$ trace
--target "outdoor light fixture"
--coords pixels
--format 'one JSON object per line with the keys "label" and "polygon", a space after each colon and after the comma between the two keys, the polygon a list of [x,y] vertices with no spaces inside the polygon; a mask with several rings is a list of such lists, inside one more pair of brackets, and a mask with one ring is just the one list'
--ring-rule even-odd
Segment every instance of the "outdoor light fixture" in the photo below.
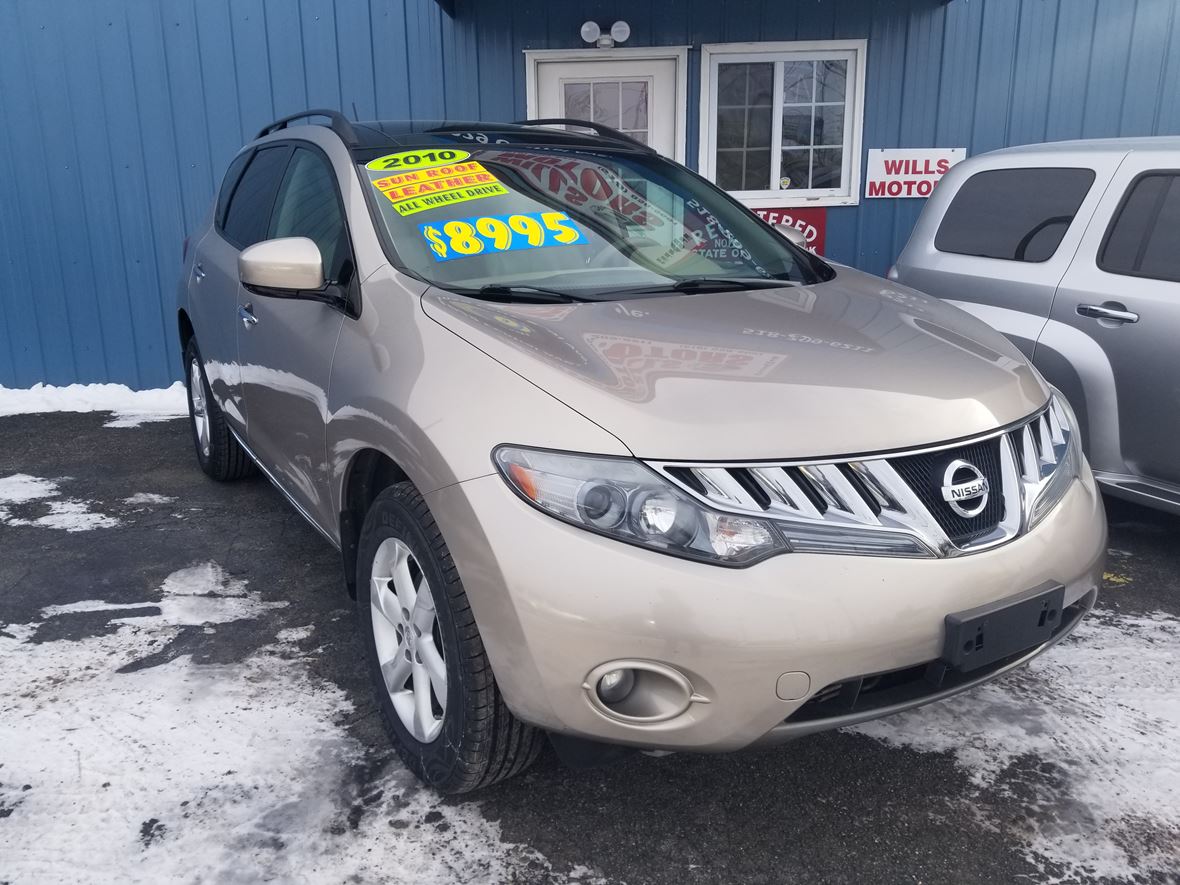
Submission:
{"label": "outdoor light fixture", "polygon": [[584,42],[594,44],[599,48],[611,48],[617,43],[627,42],[631,34],[631,29],[628,23],[620,20],[613,23],[608,34],[603,34],[600,26],[595,21],[587,21],[581,26],[580,35]]}

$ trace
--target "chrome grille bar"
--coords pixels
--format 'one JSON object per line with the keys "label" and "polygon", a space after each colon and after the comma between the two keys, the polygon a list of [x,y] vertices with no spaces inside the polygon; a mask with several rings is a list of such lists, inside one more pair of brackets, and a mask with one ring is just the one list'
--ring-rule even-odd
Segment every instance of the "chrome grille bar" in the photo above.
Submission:
{"label": "chrome grille bar", "polygon": [[[1013,538],[1025,530],[1025,518],[1042,487],[1064,457],[1073,432],[1065,412],[1054,398],[1044,409],[1015,427],[955,443],[867,458],[837,458],[829,461],[807,460],[768,463],[690,464],[679,462],[647,462],[653,468],[691,496],[716,509],[764,518],[800,522],[911,536],[938,555],[952,556],[984,549]],[[994,528],[956,545],[923,501],[892,462],[901,458],[964,448],[999,436],[1001,488],[989,490],[1003,499],[1002,514]],[[697,486],[687,482],[685,473],[695,479]]]}

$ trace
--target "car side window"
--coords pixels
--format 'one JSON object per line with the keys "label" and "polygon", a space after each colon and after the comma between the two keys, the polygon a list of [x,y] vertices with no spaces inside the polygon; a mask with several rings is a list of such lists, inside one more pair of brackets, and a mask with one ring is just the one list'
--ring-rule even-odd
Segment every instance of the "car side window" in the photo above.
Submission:
{"label": "car side window", "polygon": [[334,172],[325,159],[316,152],[305,148],[296,148],[281,185],[275,203],[267,239],[303,236],[314,241],[320,249],[326,279],[335,282],[343,282],[351,263],[348,235]]}
{"label": "car side window", "polygon": [[276,192],[291,151],[288,145],[260,148],[254,155],[230,197],[222,230],[224,237],[240,249],[244,249],[266,238],[267,229]]}
{"label": "car side window", "polygon": [[972,176],[959,188],[943,218],[935,238],[935,248],[941,252],[1024,262],[1043,262],[1052,258],[1095,179],[1094,170],[1079,168],[1014,168],[982,171]]}
{"label": "car side window", "polygon": [[245,150],[232,160],[225,174],[219,193],[215,218],[215,223],[218,230],[223,229],[226,211],[232,194],[239,180],[246,165],[254,152],[250,150]]}
{"label": "car side window", "polygon": [[1132,182],[1108,230],[1100,252],[1098,266],[1109,273],[1180,282],[1180,171],[1159,171],[1145,172]]}

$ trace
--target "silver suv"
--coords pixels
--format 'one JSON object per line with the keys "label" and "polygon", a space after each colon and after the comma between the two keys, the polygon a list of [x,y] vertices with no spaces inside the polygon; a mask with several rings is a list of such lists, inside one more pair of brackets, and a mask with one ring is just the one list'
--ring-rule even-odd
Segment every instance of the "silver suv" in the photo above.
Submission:
{"label": "silver suv", "polygon": [[1016,667],[1068,634],[1093,604],[1106,550],[1102,502],[1077,442],[1071,408],[1003,337],[953,306],[807,254],[697,175],[610,129],[564,131],[549,124],[355,124],[329,111],[327,126],[271,124],[232,161],[216,203],[187,248],[178,311],[198,462],[213,479],[235,479],[257,466],[340,553],[384,724],[403,759],[423,779],[443,791],[473,790],[523,770],[548,738],[563,758],[586,762],[628,747],[718,752],[790,738],[895,712],[961,691]]}
{"label": "silver suv", "polygon": [[980,155],[956,166],[938,184],[890,278],[950,301],[1005,333],[1052,384],[1062,390],[1079,413],[1083,443],[1099,483],[1114,495],[1180,514],[1180,389],[1177,385],[1176,341],[1180,335],[1180,137],[1063,142],[1017,147]]}

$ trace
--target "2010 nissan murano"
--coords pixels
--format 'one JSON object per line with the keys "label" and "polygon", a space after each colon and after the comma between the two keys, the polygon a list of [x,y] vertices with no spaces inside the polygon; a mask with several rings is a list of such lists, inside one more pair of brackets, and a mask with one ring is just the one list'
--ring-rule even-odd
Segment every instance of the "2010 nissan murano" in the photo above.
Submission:
{"label": "2010 nissan murano", "polygon": [[[444,792],[469,791],[523,771],[548,738],[566,760],[596,760],[625,747],[726,752],[866,720],[951,695],[1016,667],[1067,635],[1093,604],[1104,558],[1105,517],[1069,405],[998,332],[938,300],[809,254],[700,177],[621,134],[589,124],[568,132],[542,120],[521,124],[351,123],[335,112],[311,112],[271,124],[232,161],[215,205],[187,243],[178,314],[198,461],[213,479],[237,479],[257,466],[340,553],[385,726],[403,759],[421,778]],[[315,115],[328,125],[290,125]]]}

